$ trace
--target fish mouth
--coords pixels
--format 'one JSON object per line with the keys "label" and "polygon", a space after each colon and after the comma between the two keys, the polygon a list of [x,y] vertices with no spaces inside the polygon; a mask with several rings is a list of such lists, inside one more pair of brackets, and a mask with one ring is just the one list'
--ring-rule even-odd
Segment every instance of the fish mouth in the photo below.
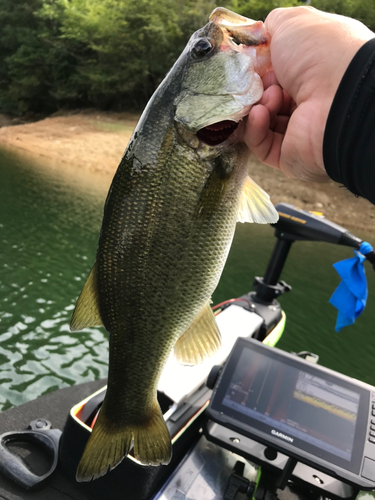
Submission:
{"label": "fish mouth", "polygon": [[234,132],[237,128],[239,124],[231,120],[224,120],[209,125],[199,130],[196,134],[199,140],[209,146],[216,146],[226,141]]}

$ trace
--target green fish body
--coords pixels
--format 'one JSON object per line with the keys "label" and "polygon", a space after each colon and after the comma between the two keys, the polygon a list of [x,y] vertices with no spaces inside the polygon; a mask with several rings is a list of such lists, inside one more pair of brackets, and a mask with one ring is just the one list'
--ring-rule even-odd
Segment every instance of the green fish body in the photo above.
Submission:
{"label": "green fish body", "polygon": [[[209,86],[215,100],[224,82],[212,83],[212,77],[226,67],[222,49],[224,29],[214,20],[192,36],[188,45],[146,107],[114,177],[106,202],[95,263],[78,300],[71,322],[72,331],[102,324],[109,333],[109,368],[107,393],[77,471],[77,481],[87,481],[101,476],[121,462],[134,444],[134,457],[145,465],[167,464],[171,457],[171,440],[156,398],[158,381],[166,361],[173,348],[178,361],[187,364],[199,363],[220,347],[220,336],[210,305],[211,295],[217,285],[229,251],[237,219],[246,220],[257,217],[263,222],[276,220],[276,215],[267,195],[249,180],[247,170],[248,150],[238,138],[238,126],[228,139],[213,146],[200,139],[198,131],[208,126],[209,143],[228,126],[225,121],[215,129],[214,124],[239,112],[231,102],[217,113],[207,104],[209,111],[197,110],[197,102]],[[203,85],[194,88],[197,71]],[[226,56],[231,65],[238,53]],[[214,58],[221,59],[216,67]],[[204,77],[204,67],[209,68]]]}

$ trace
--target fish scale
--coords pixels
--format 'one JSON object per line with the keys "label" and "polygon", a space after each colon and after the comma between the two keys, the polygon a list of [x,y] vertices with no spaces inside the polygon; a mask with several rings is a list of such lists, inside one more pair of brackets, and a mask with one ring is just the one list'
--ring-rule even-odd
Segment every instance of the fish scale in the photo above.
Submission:
{"label": "fish scale", "polygon": [[[108,200],[97,256],[99,277],[102,273],[104,294],[100,294],[100,309],[103,323],[110,334],[110,354],[108,388],[102,412],[110,414],[111,421],[128,422],[145,420],[154,402],[157,381],[172,347],[198,314],[215,288],[232,239],[237,212],[240,192],[235,181],[244,182],[247,173],[243,169],[239,180],[234,175],[229,181],[234,187],[228,190],[221,209],[206,213],[206,219],[193,221],[200,194],[212,171],[198,157],[192,162],[185,161],[183,151],[188,147],[178,142],[175,138],[168,149],[161,147],[162,153],[158,155],[157,168],[148,169],[140,174],[136,182],[131,177],[131,160],[125,160],[120,166],[113,183],[113,193],[118,193],[117,198]],[[119,384],[129,389],[123,394],[120,406],[117,388]],[[134,183],[132,193],[127,188],[124,196],[122,186]],[[130,233],[127,244],[118,249],[124,238],[124,234]],[[142,369],[136,377],[133,367],[140,365]],[[209,208],[211,202],[216,206],[216,201],[208,198],[206,202]],[[127,408],[126,418],[123,411],[123,406]],[[159,182],[166,177],[169,182]],[[177,135],[173,128],[170,133]],[[201,175],[206,171],[206,179]],[[138,224],[141,218],[144,224]],[[126,353],[124,360],[121,353]]]}
{"label": "fish scale", "polygon": [[[198,363],[217,350],[220,344],[220,335],[210,305],[211,295],[216,287],[229,251],[239,212],[242,220],[275,222],[277,215],[267,195],[247,177],[248,150],[240,138],[241,127],[229,127],[233,134],[223,145],[211,146],[204,144],[196,133],[201,115],[204,122],[219,114],[215,121],[230,120],[233,108],[237,117],[241,108],[245,115],[248,109],[241,102],[249,103],[252,95],[259,95],[259,76],[253,78],[254,63],[248,55],[238,52],[238,46],[223,50],[224,43],[231,44],[226,28],[211,22],[192,36],[186,48],[148,104],[135,130],[114,178],[106,201],[95,263],[78,300],[71,322],[71,329],[76,330],[102,323],[109,333],[109,361],[108,386],[104,401],[77,470],[77,480],[84,481],[99,477],[119,464],[133,444],[135,458],[147,465],[167,464],[171,457],[171,440],[157,401],[157,384],[166,361],[173,348],[177,359],[186,364]],[[241,63],[241,78],[249,71],[249,92],[245,99],[222,94],[225,89],[241,92],[248,86],[232,72]],[[203,37],[212,51],[202,53],[199,49]],[[211,133],[222,128],[222,124],[211,127]],[[204,103],[204,109],[196,109],[198,103]],[[252,39],[251,56],[255,53]],[[250,199],[254,194],[256,203]]]}

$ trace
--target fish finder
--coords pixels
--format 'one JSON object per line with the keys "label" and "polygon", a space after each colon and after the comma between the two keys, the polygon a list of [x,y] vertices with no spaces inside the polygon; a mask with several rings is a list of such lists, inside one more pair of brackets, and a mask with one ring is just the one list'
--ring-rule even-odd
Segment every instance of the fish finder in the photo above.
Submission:
{"label": "fish finder", "polygon": [[289,468],[290,475],[298,474],[298,468],[303,464],[324,474],[313,476],[318,483],[325,474],[346,484],[363,489],[375,489],[375,387],[366,384],[273,347],[269,347],[251,338],[239,338],[236,343],[216,383],[207,413],[209,419],[205,432],[209,439],[250,459],[266,468],[278,468],[284,471]]}

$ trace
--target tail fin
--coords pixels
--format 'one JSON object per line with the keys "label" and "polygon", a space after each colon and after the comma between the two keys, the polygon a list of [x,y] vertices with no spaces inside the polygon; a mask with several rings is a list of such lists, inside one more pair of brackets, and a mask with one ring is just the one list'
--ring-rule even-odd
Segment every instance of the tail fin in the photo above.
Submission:
{"label": "tail fin", "polygon": [[155,404],[149,419],[141,424],[133,425],[115,426],[101,411],[77,468],[76,478],[78,482],[90,481],[101,477],[121,463],[130,450],[134,438],[134,457],[143,464],[156,466],[169,463],[172,455],[171,439],[160,409],[159,405],[155,399]]}

